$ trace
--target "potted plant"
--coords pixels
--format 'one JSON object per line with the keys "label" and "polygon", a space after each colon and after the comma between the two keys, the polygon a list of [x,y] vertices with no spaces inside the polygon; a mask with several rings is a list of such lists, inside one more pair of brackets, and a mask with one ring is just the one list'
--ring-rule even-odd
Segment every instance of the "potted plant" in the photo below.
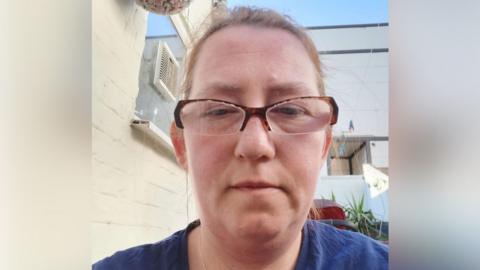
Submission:
{"label": "potted plant", "polygon": [[348,220],[357,226],[358,231],[377,240],[388,242],[388,234],[383,231],[382,228],[383,222],[377,219],[373,214],[371,210],[364,210],[364,194],[361,198],[358,202],[352,195],[352,199],[347,206],[344,206],[344,212],[345,210],[347,220]]}

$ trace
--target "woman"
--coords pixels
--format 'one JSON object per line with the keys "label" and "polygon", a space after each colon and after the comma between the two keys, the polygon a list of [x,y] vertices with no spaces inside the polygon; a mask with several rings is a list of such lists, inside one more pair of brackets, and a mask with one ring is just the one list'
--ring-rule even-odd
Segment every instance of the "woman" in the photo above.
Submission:
{"label": "woman", "polygon": [[179,102],[175,110],[175,124],[172,124],[171,135],[179,164],[186,169],[193,180],[200,220],[192,223],[187,228],[158,243],[133,248],[120,252],[95,264],[93,269],[335,269],[386,269],[388,252],[385,246],[360,234],[344,231],[307,219],[318,177],[332,141],[332,126],[336,121],[338,109],[333,99],[325,96],[322,73],[317,51],[312,42],[301,29],[282,16],[272,11],[238,7],[215,21],[195,45],[188,57],[184,87],[185,99]]}

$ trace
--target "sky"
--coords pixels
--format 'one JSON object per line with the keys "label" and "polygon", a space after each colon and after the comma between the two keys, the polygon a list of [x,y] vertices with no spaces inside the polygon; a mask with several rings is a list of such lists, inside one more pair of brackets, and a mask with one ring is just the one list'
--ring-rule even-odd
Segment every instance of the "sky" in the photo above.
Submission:
{"label": "sky", "polygon": [[[376,23],[381,23],[388,22],[388,0],[227,0],[228,6],[231,7],[242,5],[246,5],[271,8],[279,12],[290,16],[301,25],[305,27],[317,26],[338,25]],[[170,35],[176,34],[167,16],[162,16],[150,13],[148,20],[147,36]]]}

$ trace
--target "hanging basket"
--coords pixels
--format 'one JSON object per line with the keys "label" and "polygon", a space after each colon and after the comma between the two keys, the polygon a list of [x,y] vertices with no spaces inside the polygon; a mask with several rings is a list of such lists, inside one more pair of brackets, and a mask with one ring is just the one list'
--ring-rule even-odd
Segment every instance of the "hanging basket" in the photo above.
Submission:
{"label": "hanging basket", "polygon": [[184,9],[190,4],[192,0],[135,0],[137,4],[141,6],[145,9],[151,12],[161,15],[170,15],[175,14],[180,12]]}

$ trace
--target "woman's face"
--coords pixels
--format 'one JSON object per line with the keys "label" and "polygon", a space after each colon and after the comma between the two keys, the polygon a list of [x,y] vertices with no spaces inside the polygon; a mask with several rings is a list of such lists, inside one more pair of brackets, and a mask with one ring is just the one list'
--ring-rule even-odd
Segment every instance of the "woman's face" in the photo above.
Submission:
{"label": "woman's face", "polygon": [[[186,128],[178,140],[174,140],[178,158],[187,168],[195,187],[200,218],[215,234],[226,239],[231,236],[272,238],[288,230],[298,229],[303,224],[312,201],[319,173],[331,141],[330,131],[296,135],[286,135],[270,133],[258,117],[254,116],[248,122],[243,132],[231,135],[208,136],[192,133]],[[223,29],[209,37],[203,45],[194,68],[192,89],[189,99],[207,98],[224,100],[251,107],[261,107],[287,98],[303,96],[319,96],[314,67],[304,47],[296,37],[282,30],[244,26],[234,26]]]}

